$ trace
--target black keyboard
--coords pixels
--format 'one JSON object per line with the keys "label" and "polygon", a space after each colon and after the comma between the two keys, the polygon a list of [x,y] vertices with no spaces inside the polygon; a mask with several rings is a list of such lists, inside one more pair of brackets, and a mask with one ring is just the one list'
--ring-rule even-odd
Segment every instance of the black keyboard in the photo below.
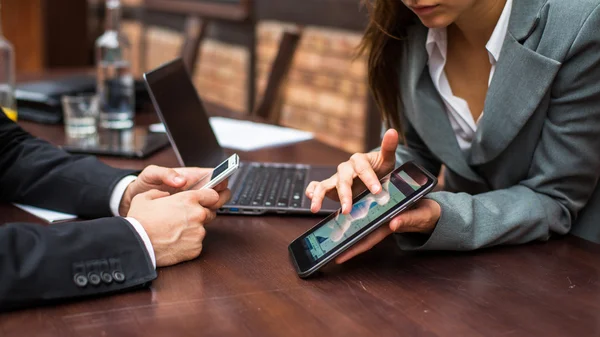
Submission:
{"label": "black keyboard", "polygon": [[276,166],[256,164],[252,164],[245,167],[238,179],[230,205],[262,207],[287,208],[301,208],[308,172],[308,167],[284,166]]}

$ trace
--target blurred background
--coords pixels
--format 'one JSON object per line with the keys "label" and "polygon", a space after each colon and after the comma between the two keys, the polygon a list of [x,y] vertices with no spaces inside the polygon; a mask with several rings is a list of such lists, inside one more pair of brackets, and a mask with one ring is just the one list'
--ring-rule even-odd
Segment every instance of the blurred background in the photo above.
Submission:
{"label": "blurred background", "polygon": [[[360,0],[121,0],[123,6],[121,28],[132,44],[132,68],[137,79],[144,72],[178,56],[183,57],[192,71],[195,85],[205,101],[225,107],[242,115],[251,114],[260,115],[277,124],[313,132],[319,140],[350,152],[364,151],[376,146],[379,140],[380,118],[366,86],[366,63],[364,57],[354,58],[367,20],[367,9],[360,7]],[[104,30],[105,3],[101,0],[2,0],[2,23],[4,34],[14,46],[16,57],[16,69],[18,75],[67,68],[91,69],[94,65],[94,43]]]}

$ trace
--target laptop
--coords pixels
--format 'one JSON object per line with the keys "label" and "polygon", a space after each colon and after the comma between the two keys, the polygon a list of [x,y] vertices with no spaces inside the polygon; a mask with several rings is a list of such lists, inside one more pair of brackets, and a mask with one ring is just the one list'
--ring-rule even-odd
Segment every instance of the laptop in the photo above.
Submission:
{"label": "laptop", "polygon": [[[212,129],[204,106],[193,84],[186,67],[181,59],[177,59],[143,75],[145,82],[156,111],[165,128],[180,165],[188,167],[215,167],[227,158]],[[231,201],[218,211],[222,214],[249,214],[258,215],[268,213],[293,214],[310,214],[310,200],[305,195],[305,188],[310,181],[322,181],[336,172],[335,167],[321,167],[299,164],[241,162],[240,168],[230,179],[229,185],[232,195]],[[339,209],[339,203],[326,199],[319,214],[331,213]]]}

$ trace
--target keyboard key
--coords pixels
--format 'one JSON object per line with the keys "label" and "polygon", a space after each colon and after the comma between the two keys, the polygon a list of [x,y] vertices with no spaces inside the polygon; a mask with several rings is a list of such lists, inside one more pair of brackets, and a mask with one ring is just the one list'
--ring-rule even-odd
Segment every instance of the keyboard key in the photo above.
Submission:
{"label": "keyboard key", "polygon": [[233,189],[233,194],[231,199],[229,203],[231,205],[237,205],[238,203],[245,185],[247,183],[247,179],[249,172],[249,171],[248,167],[244,167],[240,173],[239,172],[240,175],[237,180],[236,183],[235,187]]}
{"label": "keyboard key", "polygon": [[279,190],[281,185],[281,181],[283,177],[283,168],[279,167],[274,169],[274,172],[273,181],[271,185],[267,191],[267,198],[264,204],[264,205],[268,207],[271,207],[275,206],[276,201],[277,197],[279,194]]}
{"label": "keyboard key", "polygon": [[257,172],[256,168],[254,167],[250,167],[247,175],[243,182],[244,184],[241,190],[241,193],[238,201],[237,204],[242,205],[249,205],[251,200],[251,196],[250,193],[254,185]]}
{"label": "keyboard key", "polygon": [[260,187],[267,178],[267,174],[266,176],[267,171],[262,167],[257,167],[256,169],[256,173],[252,182],[251,183],[251,187],[248,193],[248,196],[250,203],[253,203],[258,192]]}
{"label": "keyboard key", "polygon": [[286,168],[283,175],[281,192],[277,201],[277,207],[287,207],[289,204],[291,192],[295,170],[294,168]]}
{"label": "keyboard key", "polygon": [[268,189],[270,186],[273,180],[274,173],[276,173],[274,168],[266,168],[264,173],[258,186],[258,189],[253,201],[252,200],[252,205],[257,206],[261,206],[264,204]]}
{"label": "keyboard key", "polygon": [[303,200],[306,181],[306,177],[307,169],[300,169],[295,172],[294,180],[292,190],[291,200],[290,201],[291,207],[300,207],[302,203],[302,198]]}

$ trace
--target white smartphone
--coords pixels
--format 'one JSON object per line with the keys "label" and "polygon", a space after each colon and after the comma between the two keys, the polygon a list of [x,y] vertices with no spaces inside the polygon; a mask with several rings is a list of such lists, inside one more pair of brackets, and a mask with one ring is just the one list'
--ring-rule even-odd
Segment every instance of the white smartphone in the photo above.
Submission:
{"label": "white smartphone", "polygon": [[[199,189],[209,189],[215,187],[228,178],[239,168],[239,164],[240,162],[238,154],[234,154],[217,166],[213,171],[210,180]],[[195,188],[206,180],[206,177],[204,177],[195,184],[189,188],[190,190]]]}

